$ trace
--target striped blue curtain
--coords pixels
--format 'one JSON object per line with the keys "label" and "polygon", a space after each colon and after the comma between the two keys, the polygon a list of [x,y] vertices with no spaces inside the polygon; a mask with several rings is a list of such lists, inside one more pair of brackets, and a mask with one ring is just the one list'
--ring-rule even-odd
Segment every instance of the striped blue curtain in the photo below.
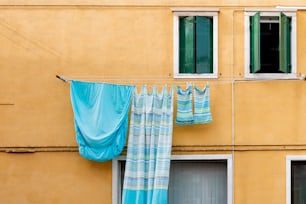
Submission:
{"label": "striped blue curtain", "polygon": [[147,93],[147,88],[143,86],[141,93],[137,93],[136,89],[134,89],[132,104],[129,136],[127,154],[127,159],[125,172],[123,189],[122,204],[166,204],[168,199],[167,200],[169,178],[170,162],[172,140],[173,118],[173,87],[168,94],[166,85],[163,89],[161,93],[157,93],[157,88],[153,87],[151,95]]}

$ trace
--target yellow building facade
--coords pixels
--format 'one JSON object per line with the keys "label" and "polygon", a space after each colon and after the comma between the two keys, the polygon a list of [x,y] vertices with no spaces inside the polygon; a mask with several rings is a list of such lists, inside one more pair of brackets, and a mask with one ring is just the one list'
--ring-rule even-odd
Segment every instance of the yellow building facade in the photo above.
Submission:
{"label": "yellow building facade", "polygon": [[[306,83],[303,79],[306,72],[306,41],[304,37],[306,30],[306,1],[300,0],[292,2],[288,0],[272,1],[228,0],[206,1],[194,0],[190,1],[172,0],[165,1],[151,0],[146,1],[132,0],[105,1],[91,0],[64,0],[50,1],[44,0],[16,1],[0,0],[0,85],[0,203],[96,203],[115,204],[117,192],[113,192],[117,175],[114,175],[114,165],[112,161],[100,163],[87,160],[79,155],[75,135],[69,89],[69,83],[64,83],[54,76],[58,75],[71,79],[127,84],[135,84],[138,89],[143,85],[160,87],[165,84],[184,87],[186,82],[190,81],[200,86],[210,83],[211,91],[211,111],[214,121],[210,124],[186,126],[173,125],[172,155],[199,155],[209,159],[211,155],[226,155],[231,164],[226,167],[231,168],[227,204],[291,204],[291,162],[296,161],[306,161],[306,140],[305,129],[306,113],[303,109],[306,103]],[[288,78],[268,77],[251,78],[246,71],[247,52],[246,39],[246,25],[247,13],[256,12],[294,13],[295,19],[295,30],[290,34],[296,43],[292,49],[291,61],[295,61],[295,67],[291,72],[292,76]],[[217,41],[217,75],[213,78],[175,78],[175,15],[179,12],[213,12],[218,16],[217,25],[218,30]]]}

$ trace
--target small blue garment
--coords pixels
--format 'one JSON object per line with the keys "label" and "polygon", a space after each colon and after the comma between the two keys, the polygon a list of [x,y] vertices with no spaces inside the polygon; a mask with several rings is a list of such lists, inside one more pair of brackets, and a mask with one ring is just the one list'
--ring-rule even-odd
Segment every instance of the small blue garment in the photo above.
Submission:
{"label": "small blue garment", "polygon": [[79,153],[84,157],[90,160],[101,161],[111,160],[121,153],[125,144],[128,125],[128,114],[131,98],[132,91],[134,86],[99,83],[91,82],[71,81],[70,91],[72,106],[74,114],[74,122],[76,133],[76,139],[79,146]]}
{"label": "small blue garment", "polygon": [[187,84],[187,86],[186,90],[183,90],[179,85],[177,88],[177,110],[176,121],[175,121],[177,125],[189,125],[193,124],[193,119],[192,100],[192,88],[191,84]]}
{"label": "small blue garment", "polygon": [[210,109],[210,87],[211,86],[207,85],[202,90],[196,86],[194,88],[194,119],[193,124],[204,124],[209,123],[213,121],[212,116]]}

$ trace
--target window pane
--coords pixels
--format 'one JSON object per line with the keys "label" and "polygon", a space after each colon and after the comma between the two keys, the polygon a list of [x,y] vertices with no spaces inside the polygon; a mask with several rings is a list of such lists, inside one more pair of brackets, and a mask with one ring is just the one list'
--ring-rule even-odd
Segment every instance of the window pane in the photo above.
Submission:
{"label": "window pane", "polygon": [[192,16],[188,17],[184,17],[180,18],[179,25],[179,72],[182,73],[193,73],[195,72],[194,55],[194,39],[195,35],[194,30],[194,18],[195,17]]}
{"label": "window pane", "polygon": [[260,69],[259,73],[279,73],[279,23],[277,22],[261,22],[260,25]]}
{"label": "window pane", "polygon": [[196,73],[212,73],[213,71],[213,18],[211,17],[197,16],[196,19]]}
{"label": "window pane", "polygon": [[199,161],[172,161],[171,166],[170,174],[169,195],[169,204],[227,204],[227,166],[226,161],[207,162]]}
{"label": "window pane", "polygon": [[306,203],[306,162],[304,161],[294,161],[296,162],[292,162],[291,169],[292,174],[290,175],[292,176],[291,181],[292,181],[291,188],[291,194],[292,204],[302,204]]}

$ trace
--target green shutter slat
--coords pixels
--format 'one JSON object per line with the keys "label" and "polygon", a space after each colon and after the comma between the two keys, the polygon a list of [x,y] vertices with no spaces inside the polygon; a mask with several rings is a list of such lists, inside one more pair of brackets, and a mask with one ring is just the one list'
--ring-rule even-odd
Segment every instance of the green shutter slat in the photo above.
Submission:
{"label": "green shutter slat", "polygon": [[195,17],[191,16],[190,17],[186,17],[180,18],[179,29],[179,72],[182,73],[193,73],[195,72],[194,55],[194,18]]}
{"label": "green shutter slat", "polygon": [[212,73],[213,71],[213,21],[212,17],[197,16],[196,19],[196,72],[199,73]]}
{"label": "green shutter slat", "polygon": [[250,57],[251,61],[250,66],[250,72],[253,73],[259,72],[261,67],[260,64],[260,13],[258,12],[253,16],[251,16],[251,20],[250,37],[251,50],[250,51]]}
{"label": "green shutter slat", "polygon": [[290,29],[291,23],[291,19],[281,12],[280,16],[280,20],[279,27],[280,25],[279,32],[279,41],[280,39],[279,48],[279,70],[282,72],[286,73],[290,73],[291,71],[291,33]]}

